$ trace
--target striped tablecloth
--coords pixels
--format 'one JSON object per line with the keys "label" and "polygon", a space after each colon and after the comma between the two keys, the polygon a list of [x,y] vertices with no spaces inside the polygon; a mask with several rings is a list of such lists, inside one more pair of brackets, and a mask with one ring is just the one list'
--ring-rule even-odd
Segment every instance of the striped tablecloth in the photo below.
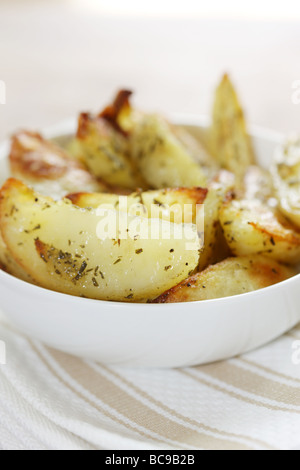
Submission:
{"label": "striped tablecloth", "polygon": [[205,366],[175,370],[163,370],[125,369],[110,367],[79,359],[51,349],[18,333],[1,318],[0,329],[0,339],[6,343],[8,364],[0,366],[0,449],[15,449],[106,449],[110,450],[159,449],[300,449],[300,363],[300,327],[261,349],[232,360]]}

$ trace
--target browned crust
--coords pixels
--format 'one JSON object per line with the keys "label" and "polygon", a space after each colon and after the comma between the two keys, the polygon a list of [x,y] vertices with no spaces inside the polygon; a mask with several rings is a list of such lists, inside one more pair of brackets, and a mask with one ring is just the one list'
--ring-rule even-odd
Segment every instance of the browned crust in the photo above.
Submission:
{"label": "browned crust", "polygon": [[[200,273],[198,273],[180,283],[167,291],[151,302],[152,303],[168,303],[172,302],[172,299],[177,297],[179,292],[183,289],[186,288],[195,288],[197,283],[197,281],[200,275]],[[184,296],[180,296],[180,301],[185,301]],[[212,267],[208,267],[206,271],[210,269]]]}
{"label": "browned crust", "polygon": [[[15,178],[10,178],[6,180],[6,181],[3,185],[0,190],[0,202],[7,197],[7,192],[10,192],[12,188],[21,189],[22,189],[23,192],[25,189],[28,194],[32,194],[32,190],[26,186],[23,182]],[[1,215],[1,205],[0,207],[0,217]]]}
{"label": "browned crust", "polygon": [[204,203],[206,198],[209,191],[208,189],[200,187],[195,187],[193,188],[172,188],[168,191],[172,192],[176,192],[181,193],[188,196],[191,199],[195,201],[195,204],[199,204],[199,205]]}
{"label": "browned crust", "polygon": [[72,202],[73,205],[77,205],[81,198],[91,193],[80,192],[78,193],[69,194],[65,197],[68,199]]}
{"label": "browned crust", "polygon": [[128,137],[128,132],[123,129],[120,125],[118,121],[121,112],[125,111],[130,109],[131,107],[129,99],[132,94],[132,92],[128,90],[120,90],[117,94],[112,104],[108,106],[101,112],[96,116],[86,112],[80,114],[78,121],[77,138],[83,140],[90,134],[91,130],[90,125],[94,124],[101,129],[101,132],[105,134],[109,132],[109,128],[116,131],[125,137]]}
{"label": "browned crust", "polygon": [[90,123],[94,120],[93,116],[89,113],[84,112],[79,115],[78,121],[77,132],[77,138],[83,140],[89,133],[89,127]]}
{"label": "browned crust", "polygon": [[124,135],[124,136],[128,136],[128,133],[123,129],[121,127],[118,122],[118,118],[121,112],[125,110],[130,109],[131,105],[130,104],[130,97],[132,96],[133,92],[129,90],[120,90],[117,94],[112,104],[106,107],[99,115],[99,117],[104,119],[118,132]]}

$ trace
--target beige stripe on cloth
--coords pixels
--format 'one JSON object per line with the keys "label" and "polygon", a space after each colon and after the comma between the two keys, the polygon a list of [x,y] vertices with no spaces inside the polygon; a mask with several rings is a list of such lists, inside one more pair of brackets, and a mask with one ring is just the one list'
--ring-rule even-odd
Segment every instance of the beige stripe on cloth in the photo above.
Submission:
{"label": "beige stripe on cloth", "polygon": [[156,433],[161,436],[162,442],[166,439],[175,440],[180,444],[182,448],[188,446],[192,448],[218,449],[235,449],[244,450],[251,449],[251,446],[243,445],[236,441],[223,438],[219,439],[211,435],[205,434],[205,431],[193,431],[184,425],[181,425],[146,406],[141,402],[131,396],[108,379],[102,374],[89,367],[87,363],[71,356],[59,352],[52,349],[48,349],[52,356],[64,370],[69,375],[107,405],[111,408],[129,419],[133,419],[136,424],[143,427],[148,431]]}
{"label": "beige stripe on cloth", "polygon": [[[3,393],[3,398],[11,396],[10,404],[4,402],[7,410],[2,409],[3,423],[12,415],[13,393],[17,397],[18,413],[18,436],[22,436],[22,427],[30,431],[28,422],[22,416],[22,399],[26,398],[27,416],[31,415],[30,407],[32,406],[36,422],[41,411],[50,423],[53,415],[51,446],[59,449],[60,441],[53,445],[53,428],[58,423],[68,441],[65,445],[76,448],[82,441],[84,447],[117,449],[119,444],[120,448],[136,448],[179,449],[218,449],[233,450],[295,448],[300,447],[300,366],[293,366],[291,359],[293,339],[300,333],[299,328],[261,349],[235,359],[209,365],[177,370],[138,370],[109,367],[90,361],[79,359],[46,347],[35,341],[30,341],[0,323],[0,329],[14,360],[0,368],[0,388]],[[4,448],[15,445],[11,437],[8,443],[2,435],[6,431],[3,425],[0,431],[0,447]],[[46,442],[47,432],[41,432],[41,442]],[[59,408],[55,410],[55,398],[57,394]],[[33,397],[40,396],[37,408]],[[57,412],[61,414],[61,419],[57,419]],[[20,448],[25,441],[20,439]],[[30,447],[35,447],[34,443],[30,441]],[[39,430],[43,427],[40,421]]]}
{"label": "beige stripe on cloth", "polygon": [[281,404],[290,405],[299,407],[299,409],[294,411],[300,412],[300,399],[299,387],[292,387],[266,378],[262,376],[238,366],[228,361],[224,363],[218,363],[200,367],[202,368],[195,368],[194,371],[200,371],[206,375],[234,387],[240,391],[244,391],[254,395],[258,398],[265,398],[271,401],[277,402]]}

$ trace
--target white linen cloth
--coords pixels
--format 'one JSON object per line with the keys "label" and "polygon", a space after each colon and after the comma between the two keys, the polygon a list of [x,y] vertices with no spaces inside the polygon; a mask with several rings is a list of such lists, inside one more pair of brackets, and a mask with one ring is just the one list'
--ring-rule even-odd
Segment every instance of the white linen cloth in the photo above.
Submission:
{"label": "white linen cloth", "polygon": [[210,365],[178,370],[138,369],[125,369],[110,367],[79,359],[51,349],[18,333],[1,316],[0,327],[0,339],[6,343],[7,364],[0,366],[0,449],[13,450],[67,449],[78,450],[107,449],[111,450],[158,449],[300,449],[300,366],[297,362],[300,357],[300,326],[267,346],[238,358]]}

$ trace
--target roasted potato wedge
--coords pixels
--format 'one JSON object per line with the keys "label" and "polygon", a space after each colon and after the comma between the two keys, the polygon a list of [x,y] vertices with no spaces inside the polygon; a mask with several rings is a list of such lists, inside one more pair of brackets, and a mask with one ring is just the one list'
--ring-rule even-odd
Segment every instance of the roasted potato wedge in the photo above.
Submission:
{"label": "roasted potato wedge", "polygon": [[126,197],[121,197],[113,194],[89,193],[84,193],[72,194],[67,196],[76,206],[83,208],[91,208],[96,209],[100,206],[105,205],[110,205],[115,209],[125,211],[132,215],[138,215],[142,217],[153,218],[157,218],[174,223],[191,223],[197,225],[197,229],[201,233],[203,229],[204,220],[203,215],[203,206],[207,193],[207,189],[197,188],[180,188],[176,189],[157,190],[151,191],[134,193]]}
{"label": "roasted potato wedge", "polygon": [[219,218],[219,211],[224,201],[225,197],[229,191],[233,190],[235,182],[235,178],[233,174],[222,169],[208,187],[208,193],[204,205],[204,244],[199,263],[199,269],[200,271],[207,267],[208,265],[213,264],[229,256],[229,250],[224,238],[220,225]]}
{"label": "roasted potato wedge", "polygon": [[[55,202],[51,198],[43,197],[16,180],[10,179],[4,185],[0,194],[0,225],[3,238],[9,250],[20,265],[44,287],[69,294],[104,300],[143,302],[156,297],[188,276],[198,266],[200,243],[196,226],[173,224],[162,220],[131,217],[124,213],[110,210],[104,215],[99,215],[95,210],[86,210],[76,207],[66,200]],[[119,235],[111,239],[111,233]],[[158,234],[157,239],[152,234]]]}
{"label": "roasted potato wedge", "polygon": [[272,172],[273,182],[276,190],[276,194],[279,204],[280,210],[300,229],[300,137],[294,137],[289,140],[283,148],[278,149],[275,158],[275,162],[272,168]]}
{"label": "roasted potato wedge", "polygon": [[213,117],[209,140],[211,153],[222,167],[234,173],[241,183],[248,166],[255,164],[255,156],[251,140],[247,132],[245,120],[243,111],[237,95],[228,75],[225,75],[222,80],[216,91],[215,100],[213,110]]}
{"label": "roasted potato wedge", "polygon": [[134,190],[140,187],[145,187],[145,184],[139,175],[129,157],[129,144],[128,137],[117,130],[108,122],[100,116],[93,116],[89,114],[82,113],[79,118],[77,137],[77,141],[80,148],[82,159],[89,169],[94,175],[110,185],[115,185]]}
{"label": "roasted potato wedge", "polygon": [[79,116],[77,135],[77,145],[73,144],[73,148],[76,147],[76,152],[94,175],[112,186],[118,186],[132,190],[148,187],[132,162],[130,157],[129,128],[132,124],[130,120],[131,110],[129,99],[131,91],[122,90],[117,95],[112,105],[107,106],[97,117],[87,113],[83,113]]}
{"label": "roasted potato wedge", "polygon": [[286,219],[283,218],[277,211],[258,201],[251,201],[243,200],[241,201],[234,200],[225,202],[220,211],[220,220],[224,233],[226,239],[232,253],[239,256],[254,254],[262,254],[282,262],[287,263],[296,264],[300,262],[300,233],[295,232]]}
{"label": "roasted potato wedge", "polygon": [[159,189],[177,187],[192,187],[199,186],[206,187],[207,181],[207,176],[204,169],[196,162],[180,140],[176,135],[169,123],[161,117],[156,115],[142,115],[140,119],[136,122],[131,134],[131,154],[132,158],[143,177],[151,187]]}
{"label": "roasted potato wedge", "polygon": [[20,179],[36,189],[40,193],[55,197],[61,197],[70,192],[77,191],[101,191],[107,189],[92,176],[80,162],[72,158],[61,148],[53,143],[46,140],[38,133],[24,131],[20,131],[13,136],[9,158],[11,172],[13,176]]}
{"label": "roasted potato wedge", "polygon": [[209,267],[204,271],[193,276],[163,294],[154,301],[154,303],[170,303],[187,302],[216,299],[238,295],[264,288],[280,282],[292,277],[295,273],[291,268],[284,266],[273,260],[262,256],[229,258],[222,262]]}

